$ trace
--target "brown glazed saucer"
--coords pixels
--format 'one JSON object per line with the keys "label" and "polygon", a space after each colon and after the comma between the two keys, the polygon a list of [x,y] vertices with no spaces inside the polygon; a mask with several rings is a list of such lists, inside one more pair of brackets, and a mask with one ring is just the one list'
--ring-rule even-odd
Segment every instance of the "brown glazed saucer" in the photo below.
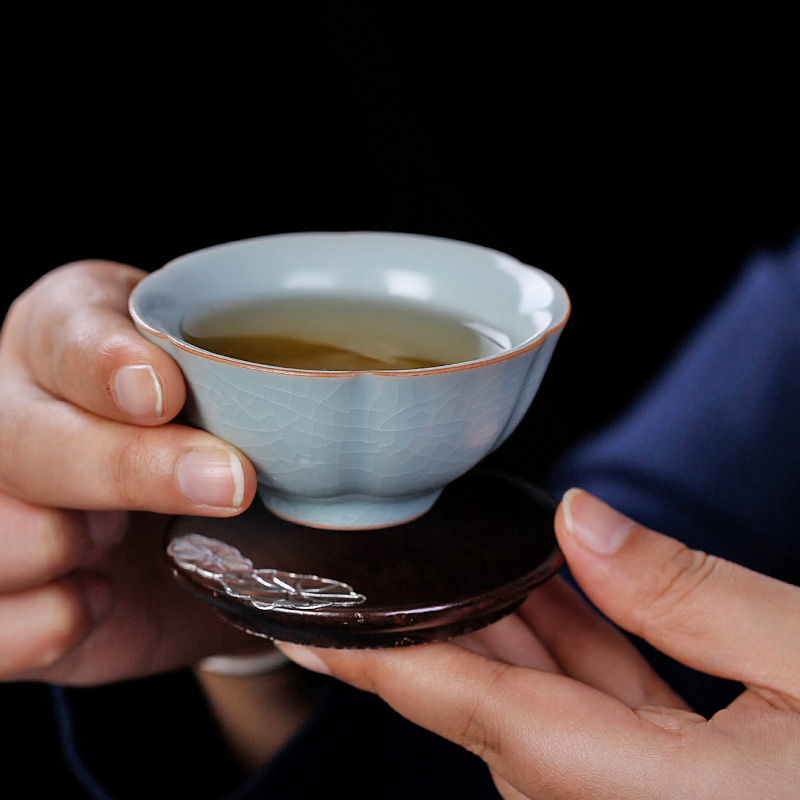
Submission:
{"label": "brown glazed saucer", "polygon": [[369,648],[403,646],[443,640],[479,629],[514,611],[534,587],[556,574],[564,562],[554,536],[553,521],[556,503],[541,490],[513,476],[476,469],[450,485],[427,515],[403,525],[368,531],[341,531],[310,528],[277,518],[257,501],[241,516],[229,519],[178,517],[168,532],[166,551],[175,576],[191,591],[216,608],[228,621],[253,634],[287,642],[337,648]]}

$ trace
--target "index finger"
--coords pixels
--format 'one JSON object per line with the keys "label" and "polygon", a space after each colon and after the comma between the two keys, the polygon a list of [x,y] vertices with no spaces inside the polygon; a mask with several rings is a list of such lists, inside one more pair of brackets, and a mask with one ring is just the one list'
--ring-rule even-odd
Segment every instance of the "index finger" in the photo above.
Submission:
{"label": "index finger", "polygon": [[179,412],[185,400],[185,385],[179,368],[167,354],[138,333],[128,315],[127,302],[131,290],[147,273],[125,265],[102,261],[87,261],[73,264],[52,271],[25,293],[10,311],[4,337],[9,357],[26,371],[36,383],[52,395],[105,418],[142,425],[156,425],[169,421]]}

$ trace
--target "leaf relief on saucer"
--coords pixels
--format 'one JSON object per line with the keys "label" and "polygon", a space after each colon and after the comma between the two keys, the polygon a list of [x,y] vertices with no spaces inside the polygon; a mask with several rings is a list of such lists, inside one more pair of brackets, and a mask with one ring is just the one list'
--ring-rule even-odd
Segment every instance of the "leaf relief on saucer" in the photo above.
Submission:
{"label": "leaf relief on saucer", "polygon": [[192,580],[202,586],[246,602],[260,610],[284,609],[289,610],[316,610],[325,608],[358,605],[366,600],[365,596],[358,593],[348,584],[328,578],[273,569],[256,569],[251,560],[242,555],[237,548],[215,539],[194,533],[175,537],[166,550],[178,569],[191,574]]}

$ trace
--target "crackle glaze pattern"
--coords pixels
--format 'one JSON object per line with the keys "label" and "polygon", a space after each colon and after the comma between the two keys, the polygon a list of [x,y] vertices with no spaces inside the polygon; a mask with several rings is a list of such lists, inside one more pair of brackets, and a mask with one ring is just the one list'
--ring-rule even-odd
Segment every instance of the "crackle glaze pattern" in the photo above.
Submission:
{"label": "crackle glaze pattern", "polygon": [[[196,424],[240,448],[257,467],[260,496],[269,509],[284,517],[319,527],[371,528],[400,523],[424,513],[435,501],[443,487],[475,465],[510,435],[528,408],[543,377],[568,311],[568,299],[555,281],[543,281],[540,271],[530,272],[548,291],[530,312],[506,321],[506,329],[516,327],[519,346],[499,356],[452,367],[389,373],[328,373],[258,367],[205,353],[181,341],[176,319],[200,303],[213,304],[220,296],[212,280],[203,292],[203,281],[213,268],[213,260],[195,264],[189,256],[143,280],[131,303],[133,317],[144,334],[171,353],[183,371],[189,388],[188,410]],[[396,234],[296,234],[293,238],[316,241],[319,249],[317,269],[323,268],[339,242],[348,250],[347,273],[339,275],[336,289],[379,298],[380,286],[391,286],[392,280],[375,281],[383,265],[374,255],[376,241],[394,253],[411,244],[407,257],[410,264],[430,247],[454,245],[451,260],[468,248],[493,255],[493,251],[444,240]],[[245,241],[248,269],[237,273],[235,251],[223,251],[212,274],[226,273],[230,296],[248,297],[257,291],[258,269],[252,270],[254,241],[265,243],[261,273],[269,273],[273,291],[292,291],[292,276],[309,269],[307,248],[293,268],[285,249],[270,259],[270,240],[291,239],[292,235]],[[493,299],[485,290],[493,283],[485,280],[475,293],[461,291],[460,302],[491,306]],[[449,275],[439,273],[435,281],[438,293],[445,292]],[[524,284],[527,273],[519,272],[520,297],[532,290]],[[192,272],[191,291],[181,290],[188,270]],[[479,267],[485,272],[497,268],[490,257]],[[352,269],[359,256],[364,265],[363,277]],[[474,264],[461,275],[463,281],[478,273]],[[426,262],[419,273],[423,278],[436,269]],[[504,290],[513,306],[513,296],[505,284]]]}

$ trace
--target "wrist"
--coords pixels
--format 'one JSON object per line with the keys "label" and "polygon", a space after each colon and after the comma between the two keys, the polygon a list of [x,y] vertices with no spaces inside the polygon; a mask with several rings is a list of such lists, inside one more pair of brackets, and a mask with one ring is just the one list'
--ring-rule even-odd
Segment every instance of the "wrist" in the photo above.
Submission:
{"label": "wrist", "polygon": [[279,655],[276,649],[253,656],[216,656],[199,662],[194,669],[196,678],[206,698],[209,709],[231,751],[243,768],[252,773],[264,766],[297,732],[311,715],[317,703],[322,684],[318,676],[301,669]]}

